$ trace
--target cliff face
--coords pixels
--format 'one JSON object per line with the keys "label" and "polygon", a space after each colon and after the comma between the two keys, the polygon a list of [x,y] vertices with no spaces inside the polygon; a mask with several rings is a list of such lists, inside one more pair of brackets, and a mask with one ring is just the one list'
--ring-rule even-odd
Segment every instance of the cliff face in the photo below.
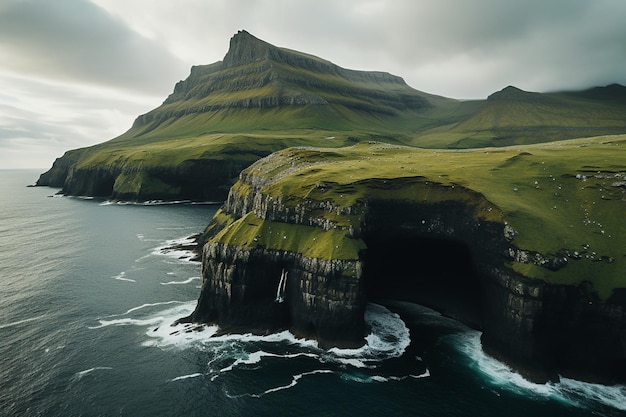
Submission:
{"label": "cliff face", "polygon": [[[609,299],[601,299],[589,283],[562,285],[524,276],[511,266],[518,262],[551,272],[565,268],[569,259],[517,247],[515,238],[518,232],[507,224],[506,213],[479,193],[463,186],[416,176],[359,180],[347,183],[303,179],[330,166],[346,156],[303,149],[274,154],[241,173],[240,180],[231,190],[227,201],[206,231],[203,258],[203,284],[199,302],[189,321],[218,323],[226,330],[252,330],[260,332],[288,328],[297,334],[317,339],[322,346],[354,346],[364,343],[363,310],[368,299],[395,297],[417,301],[444,310],[455,302],[451,312],[457,318],[483,330],[482,344],[487,352],[511,365],[534,381],[546,381],[560,375],[602,382],[626,382],[626,301],[618,288]],[[446,264],[465,262],[462,269],[446,271]],[[294,180],[298,188],[287,192],[286,181]],[[287,273],[286,286],[281,291],[283,271]],[[463,306],[470,303],[478,313],[472,312]]]}
{"label": "cliff face", "polygon": [[[229,186],[241,171],[254,161],[249,159],[238,159],[210,158],[185,160],[174,166],[170,164],[159,166],[153,166],[122,161],[104,164],[80,164],[80,154],[76,155],[69,152],[63,157],[56,160],[51,170],[41,176],[37,184],[62,188],[64,195],[89,196],[126,201],[171,200],[214,201],[223,201]],[[260,156],[269,152],[264,152]]]}
{"label": "cliff face", "polygon": [[[204,248],[203,259],[203,290],[191,319],[195,322],[218,322],[224,331],[249,330],[263,332],[289,328],[297,335],[318,340],[320,346],[327,347],[337,346],[354,347],[362,345],[365,328],[363,320],[365,305],[365,295],[352,276],[361,268],[358,260],[327,260],[311,258],[287,251],[260,249],[249,250],[217,243],[207,243]],[[284,290],[280,280],[284,273]]]}

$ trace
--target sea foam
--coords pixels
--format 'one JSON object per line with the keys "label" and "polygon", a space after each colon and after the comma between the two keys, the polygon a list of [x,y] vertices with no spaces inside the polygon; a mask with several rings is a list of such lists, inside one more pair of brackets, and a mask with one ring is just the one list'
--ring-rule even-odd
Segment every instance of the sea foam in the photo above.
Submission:
{"label": "sea foam", "polygon": [[462,334],[452,335],[449,339],[457,349],[469,358],[474,368],[487,378],[488,382],[495,388],[502,389],[524,396],[533,396],[539,398],[545,398],[550,397],[572,405],[591,407],[606,406],[620,410],[626,411],[626,386],[622,385],[609,386],[589,383],[561,377],[559,382],[552,382],[545,384],[539,384],[528,381],[505,364],[485,354],[480,343],[480,332],[474,331],[469,331]]}
{"label": "sea foam", "polygon": [[195,245],[195,237],[189,236],[179,238],[165,241],[165,242],[152,250],[151,255],[164,256],[173,259],[179,262],[195,262],[196,254],[191,250],[181,248],[184,247],[189,247]]}
{"label": "sea foam", "polygon": [[85,376],[99,370],[109,370],[114,369],[111,367],[101,366],[99,367],[95,367],[78,372],[75,375],[75,379],[79,380]]}
{"label": "sea foam", "polygon": [[[169,301],[158,303],[147,303],[129,309],[118,317],[98,321],[100,325],[92,328],[134,325],[146,328],[146,340],[142,341],[142,346],[176,350],[193,349],[207,351],[207,367],[201,371],[173,378],[172,382],[206,375],[212,381],[225,377],[234,372],[261,372],[265,369],[276,369],[283,360],[296,361],[304,370],[290,376],[290,383],[267,388],[260,392],[243,394],[249,396],[265,395],[294,387],[304,377],[316,374],[335,374],[353,382],[381,382],[395,381],[411,378],[424,378],[430,376],[428,369],[418,374],[407,370],[406,375],[376,375],[383,371],[375,370],[384,360],[401,357],[410,343],[409,330],[399,316],[380,305],[368,304],[364,319],[372,332],[366,337],[364,347],[357,349],[320,349],[316,341],[297,337],[287,330],[267,335],[245,334],[220,334],[218,326],[176,322],[179,318],[187,316],[193,312],[196,302]],[[358,375],[359,369],[366,369],[367,373],[377,373],[359,378],[350,375]],[[175,304],[164,310],[153,307]]]}
{"label": "sea foam", "polygon": [[182,285],[191,283],[194,281],[200,281],[201,279],[201,277],[191,277],[187,279],[182,281],[171,281],[159,283],[162,285]]}

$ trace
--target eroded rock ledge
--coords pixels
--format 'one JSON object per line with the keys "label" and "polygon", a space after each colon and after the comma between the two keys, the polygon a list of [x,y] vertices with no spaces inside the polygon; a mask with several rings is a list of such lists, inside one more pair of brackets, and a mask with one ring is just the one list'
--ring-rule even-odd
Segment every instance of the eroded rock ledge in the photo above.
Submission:
{"label": "eroded rock ledge", "polygon": [[[548,254],[516,247],[517,231],[508,224],[505,213],[481,193],[445,179],[438,181],[420,175],[344,180],[359,169],[358,165],[335,167],[354,160],[344,153],[307,149],[291,149],[268,156],[243,172],[225,203],[205,232],[203,258],[203,285],[197,307],[187,321],[217,323],[226,331],[272,331],[289,328],[296,334],[317,339],[322,347],[361,345],[366,331],[363,318],[366,300],[393,294],[428,304],[428,292],[436,288],[438,298],[451,296],[449,303],[464,297],[479,308],[478,320],[465,320],[483,330],[482,345],[487,352],[511,365],[534,381],[544,381],[564,376],[608,383],[626,381],[626,290],[616,288],[608,299],[601,299],[588,281],[565,285],[532,278],[516,270],[515,264],[529,264],[550,273],[566,267],[571,261],[564,253]],[[466,256],[465,275],[453,278],[436,273],[447,263],[454,263]],[[428,248],[429,242],[436,242],[442,250],[435,254],[434,264],[410,249]],[[390,147],[376,148],[379,156]],[[317,178],[326,169],[323,182]],[[464,321],[463,311],[455,316]],[[282,277],[287,277],[282,291]]]}

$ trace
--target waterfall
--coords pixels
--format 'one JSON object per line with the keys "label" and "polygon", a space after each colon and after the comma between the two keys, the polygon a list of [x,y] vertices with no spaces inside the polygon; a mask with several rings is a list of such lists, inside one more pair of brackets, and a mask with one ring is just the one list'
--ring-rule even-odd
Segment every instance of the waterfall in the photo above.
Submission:
{"label": "waterfall", "polygon": [[283,269],[282,270],[281,275],[277,289],[275,302],[282,303],[284,300],[285,291],[287,278],[287,273],[288,272]]}

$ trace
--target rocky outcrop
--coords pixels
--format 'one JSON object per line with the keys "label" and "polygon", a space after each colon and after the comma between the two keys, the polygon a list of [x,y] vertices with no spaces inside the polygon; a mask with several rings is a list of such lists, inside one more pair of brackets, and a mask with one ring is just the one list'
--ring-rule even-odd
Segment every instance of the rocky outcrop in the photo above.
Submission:
{"label": "rocky outcrop", "polygon": [[[219,243],[206,243],[203,253],[203,289],[196,309],[190,319],[195,322],[218,322],[224,331],[245,331],[266,332],[289,328],[297,335],[317,339],[321,347],[337,346],[354,347],[362,345],[365,328],[363,318],[365,306],[365,294],[353,277],[361,268],[360,262],[355,260],[327,260],[310,258],[297,253],[264,249],[249,250]],[[280,276],[286,272],[285,291],[280,290]]]}
{"label": "rocky outcrop", "polygon": [[619,300],[620,289],[608,300],[602,300],[584,284],[578,286],[556,285],[526,278],[509,270],[487,265],[486,278],[482,283],[485,296],[485,314],[482,344],[487,353],[509,364],[531,380],[542,382],[549,380],[558,380],[559,375],[572,378],[602,383],[624,383],[626,379],[626,350],[625,346],[626,324],[626,305],[623,299]]}
{"label": "rocky outcrop", "polygon": [[[512,230],[497,207],[478,193],[460,186],[433,182],[421,177],[371,179],[344,186],[331,182],[317,183],[316,190],[324,194],[334,190],[358,190],[362,197],[345,206],[328,199],[295,197],[271,192],[273,184],[283,176],[299,176],[296,168],[277,173],[274,167],[286,164],[275,154],[242,173],[221,210],[206,231],[203,258],[203,285],[197,307],[187,321],[217,323],[226,331],[271,331],[288,328],[297,334],[319,340],[322,346],[355,346],[363,343],[365,331],[363,312],[368,299],[391,296],[428,303],[423,293],[437,291],[436,298],[452,297],[447,303],[463,300],[477,307],[479,317],[470,319],[469,312],[457,309],[455,317],[483,330],[482,344],[487,352],[509,364],[534,381],[542,382],[564,376],[606,383],[626,382],[626,296],[617,290],[609,300],[602,300],[586,285],[558,285],[527,277],[511,268],[512,263],[526,263],[552,271],[566,266],[569,260],[562,254],[553,255],[521,250],[513,243],[517,231]],[[308,248],[297,250],[273,247],[257,233],[248,234],[245,223],[252,219],[259,223],[268,222],[280,231],[279,242],[293,232],[316,246],[315,239],[310,239],[309,230],[344,233],[345,238],[361,242],[361,249],[341,258],[311,256]],[[436,272],[447,264],[460,262],[467,255],[468,263],[456,278],[444,277]],[[437,241],[439,251],[421,257],[419,253],[433,243]],[[283,271],[288,277],[283,297],[279,296]]]}
{"label": "rocky outcrop", "polygon": [[48,186],[58,188],[62,188],[64,185],[70,171],[80,158],[81,156],[81,150],[67,151],[62,157],[55,160],[50,170],[40,175],[40,177],[35,184],[38,186]]}
{"label": "rocky outcrop", "polygon": [[62,188],[62,193],[71,196],[89,196],[124,201],[173,200],[208,201],[214,202],[223,201],[230,185],[239,172],[250,165],[251,161],[244,161],[217,159],[194,160],[186,161],[174,167],[147,167],[131,164],[84,166],[68,165],[66,159],[60,159],[54,164],[60,164],[41,176],[36,184]]}

